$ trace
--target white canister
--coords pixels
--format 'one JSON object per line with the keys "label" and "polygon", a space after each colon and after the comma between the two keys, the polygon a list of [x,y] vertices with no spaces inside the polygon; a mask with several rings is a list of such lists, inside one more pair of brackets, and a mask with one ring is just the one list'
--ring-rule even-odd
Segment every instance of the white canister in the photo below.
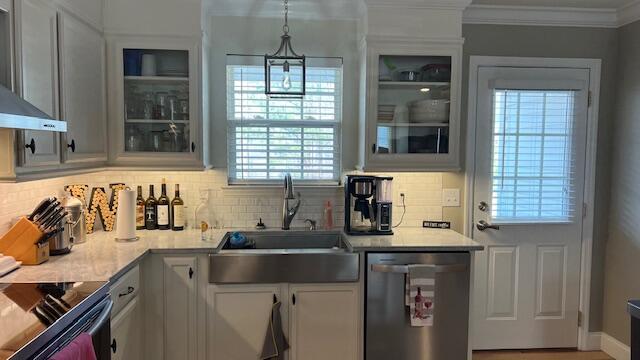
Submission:
{"label": "white canister", "polygon": [[156,76],[157,72],[156,67],[156,58],[154,54],[143,54],[142,56],[141,67],[141,75],[144,76]]}

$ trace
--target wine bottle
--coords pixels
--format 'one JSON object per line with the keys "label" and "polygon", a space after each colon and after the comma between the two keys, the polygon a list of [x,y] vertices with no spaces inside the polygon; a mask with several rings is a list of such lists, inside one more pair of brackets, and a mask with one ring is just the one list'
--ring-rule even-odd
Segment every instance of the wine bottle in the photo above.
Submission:
{"label": "wine bottle", "polygon": [[142,186],[137,186],[136,210],[136,230],[141,230],[145,229],[145,201],[142,195]]}
{"label": "wine bottle", "polygon": [[179,184],[175,184],[175,194],[174,198],[171,202],[171,229],[174,231],[180,231],[184,230],[184,201],[180,198]]}
{"label": "wine bottle", "polygon": [[155,230],[157,227],[157,201],[154,196],[154,185],[149,185],[149,196],[145,203],[145,228],[148,230]]}
{"label": "wine bottle", "polygon": [[169,210],[170,203],[169,199],[166,194],[166,182],[163,177],[161,188],[161,195],[158,199],[157,208],[157,224],[159,230],[170,230],[170,223]]}

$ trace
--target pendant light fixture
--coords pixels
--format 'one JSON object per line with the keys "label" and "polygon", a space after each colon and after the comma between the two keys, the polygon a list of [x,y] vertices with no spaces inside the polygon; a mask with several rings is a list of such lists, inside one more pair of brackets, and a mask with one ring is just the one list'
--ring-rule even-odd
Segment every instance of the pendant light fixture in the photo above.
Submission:
{"label": "pendant light fixture", "polygon": [[[288,18],[288,0],[284,0],[284,18],[283,33],[280,45],[276,52],[271,55],[266,54],[264,58],[265,74],[265,95],[272,97],[302,98],[305,94],[305,84],[306,64],[304,55],[299,55],[293,50],[289,33]],[[273,86],[271,83],[275,80]]]}

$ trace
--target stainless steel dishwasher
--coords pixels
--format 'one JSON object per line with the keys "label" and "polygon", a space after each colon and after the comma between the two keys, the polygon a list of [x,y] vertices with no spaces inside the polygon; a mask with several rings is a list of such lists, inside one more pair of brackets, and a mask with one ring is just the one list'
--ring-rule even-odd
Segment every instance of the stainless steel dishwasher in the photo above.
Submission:
{"label": "stainless steel dishwasher", "polygon": [[[468,341],[469,297],[470,274],[469,269],[470,253],[368,253],[367,258],[366,296],[365,318],[366,324],[365,347],[365,360],[386,360],[391,359],[414,360],[458,360],[467,359]],[[422,264],[434,266],[436,276],[434,308],[434,322],[432,327],[411,327],[408,309],[405,305],[405,278],[410,264]]]}

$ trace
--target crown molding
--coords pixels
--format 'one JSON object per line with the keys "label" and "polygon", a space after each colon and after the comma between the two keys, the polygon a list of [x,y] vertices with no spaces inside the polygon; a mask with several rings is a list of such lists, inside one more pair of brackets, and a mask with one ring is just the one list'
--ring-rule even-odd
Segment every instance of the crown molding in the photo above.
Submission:
{"label": "crown molding", "polygon": [[563,7],[542,7],[520,6],[472,5],[471,5],[463,11],[463,23],[470,24],[489,24],[512,25],[547,26],[592,27],[614,28],[618,26],[618,12],[614,9],[567,8]]}
{"label": "crown molding", "polygon": [[[640,20],[640,0],[634,0],[619,8],[586,8],[495,5],[469,5],[471,0],[299,0],[290,9],[290,17],[298,19],[322,19],[355,20],[362,19],[368,8],[382,9],[387,8],[456,10],[463,11],[463,24],[482,24],[538,26],[587,27],[616,28]],[[236,16],[280,18],[283,13],[280,1],[232,0],[203,0],[204,13],[208,16]]]}
{"label": "crown molding", "polygon": [[640,1],[636,0],[621,7],[617,10],[618,26],[623,26],[639,20],[640,20]]}

